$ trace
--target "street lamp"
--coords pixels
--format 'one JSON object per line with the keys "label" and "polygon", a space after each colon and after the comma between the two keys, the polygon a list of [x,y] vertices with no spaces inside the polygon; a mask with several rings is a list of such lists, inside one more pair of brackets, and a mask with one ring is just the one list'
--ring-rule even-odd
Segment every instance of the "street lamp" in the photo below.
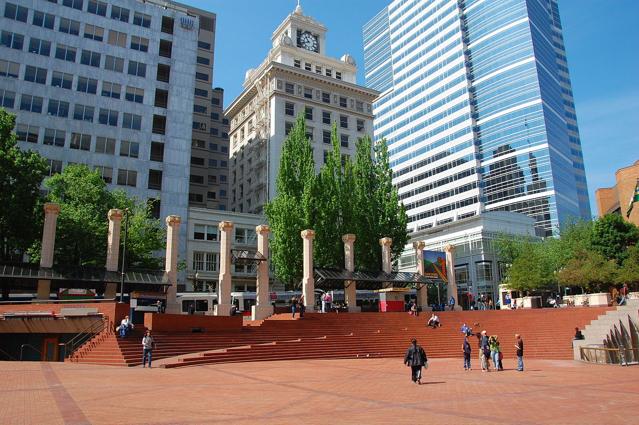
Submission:
{"label": "street lamp", "polygon": [[123,244],[122,255],[121,269],[120,292],[120,298],[119,303],[123,303],[124,289],[125,269],[126,251],[126,247],[128,236],[128,226],[129,214],[130,210],[126,207],[123,211],[125,215],[125,231]]}
{"label": "street lamp", "polygon": [[198,271],[197,270],[194,276],[194,291],[197,292],[198,290],[198,284],[199,276],[200,276]]}

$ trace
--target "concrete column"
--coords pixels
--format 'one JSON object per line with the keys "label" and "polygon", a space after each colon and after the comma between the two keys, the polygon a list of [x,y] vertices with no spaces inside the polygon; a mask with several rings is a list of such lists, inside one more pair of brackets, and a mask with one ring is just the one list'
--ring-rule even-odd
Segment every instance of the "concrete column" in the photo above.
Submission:
{"label": "concrete column", "polygon": [[457,287],[455,277],[455,261],[454,257],[455,247],[449,244],[445,247],[446,257],[447,279],[448,277],[447,292],[447,297],[446,301],[447,305],[452,296],[455,300],[455,310],[460,310],[462,309],[459,303],[457,291]]}
{"label": "concrete column", "polygon": [[[121,222],[123,215],[122,211],[118,209],[111,209],[108,213],[108,218],[109,224],[107,246],[106,270],[109,272],[117,272],[119,263],[120,234],[121,228]],[[113,299],[116,297],[117,289],[117,282],[107,282],[104,295],[104,299]]]}
{"label": "concrete column", "polygon": [[[423,241],[413,242],[413,246],[415,250],[416,262],[416,270],[418,275],[423,276],[424,274],[423,251],[425,247],[425,242]],[[418,305],[422,308],[422,311],[428,311],[431,309],[428,303],[428,289],[427,285],[422,285],[417,291],[417,301]]]}
{"label": "concrete column", "polygon": [[[41,253],[40,268],[51,268],[53,265],[55,241],[57,218],[60,212],[60,206],[53,203],[45,203],[44,208],[44,214],[45,212],[43,231],[41,246]],[[50,296],[50,292],[51,280],[38,280],[37,291],[37,299],[42,300],[49,300]]]}
{"label": "concrete column", "polygon": [[252,306],[252,320],[261,320],[273,314],[274,310],[269,298],[269,276],[268,261],[269,255],[268,236],[270,232],[269,226],[265,225],[260,225],[256,227],[257,239],[257,252],[267,260],[258,263],[257,270],[256,299],[256,305]]}
{"label": "concrete column", "polygon": [[[386,273],[392,273],[391,254],[392,239],[387,237],[378,240],[382,248],[382,271]],[[387,282],[384,282],[382,287],[387,288],[393,285]]]}
{"label": "concrete column", "polygon": [[168,215],[165,220],[167,227],[167,241],[166,246],[165,273],[168,283],[171,284],[167,291],[166,313],[175,314],[181,314],[181,308],[177,301],[177,268],[179,248],[179,232],[181,221],[181,217],[176,215]]}
{"label": "concrete column", "polygon": [[307,312],[313,312],[315,303],[314,302],[314,279],[313,256],[313,241],[315,234],[313,230],[308,229],[301,232],[301,236],[303,239],[303,270],[302,291],[304,298],[304,303]]}
{"label": "concrete column", "polygon": [[232,307],[231,300],[231,287],[232,283],[231,268],[231,249],[232,243],[233,223],[229,221],[221,221],[218,225],[220,236],[220,257],[219,261],[220,266],[217,295],[218,299],[218,303],[215,307],[215,315],[220,316],[229,316]]}
{"label": "concrete column", "polygon": [[[345,265],[345,269],[350,272],[354,272],[354,243],[356,239],[356,235],[352,234],[345,234],[342,238],[344,245]],[[345,300],[348,306],[348,312],[360,312],[361,308],[356,305],[356,281],[345,281]]]}

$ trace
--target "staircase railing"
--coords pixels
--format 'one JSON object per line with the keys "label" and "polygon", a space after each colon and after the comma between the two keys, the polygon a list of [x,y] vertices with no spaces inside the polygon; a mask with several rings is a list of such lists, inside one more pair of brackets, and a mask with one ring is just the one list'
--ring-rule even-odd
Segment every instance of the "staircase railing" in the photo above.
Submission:
{"label": "staircase railing", "polygon": [[639,351],[639,348],[611,348],[588,346],[582,346],[580,349],[580,356],[581,360],[591,363],[604,364],[617,364],[627,366],[633,364],[639,364],[639,363],[628,360],[636,356]]}
{"label": "staircase railing", "polygon": [[103,317],[100,321],[95,322],[79,333],[66,343],[65,344],[65,358],[69,358],[75,351],[85,343],[89,341],[94,337],[100,333],[106,328],[108,328],[109,321],[107,317]]}

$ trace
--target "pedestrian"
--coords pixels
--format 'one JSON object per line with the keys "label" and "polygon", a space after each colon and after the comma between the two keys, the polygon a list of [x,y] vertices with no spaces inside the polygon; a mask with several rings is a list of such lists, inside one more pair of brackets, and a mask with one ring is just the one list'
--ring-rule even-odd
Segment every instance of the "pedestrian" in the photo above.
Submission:
{"label": "pedestrian", "polygon": [[427,326],[435,328],[440,327],[441,327],[441,324],[438,316],[434,313],[432,313],[431,317],[428,322],[427,325]]}
{"label": "pedestrian", "polygon": [[578,327],[575,327],[575,333],[574,340],[584,340],[585,338],[581,331]]}
{"label": "pedestrian", "polygon": [[491,336],[489,340],[490,356],[493,362],[494,367],[496,371],[499,371],[499,358],[500,348],[497,340],[497,336],[493,335],[494,336]]}
{"label": "pedestrian", "polygon": [[617,304],[620,306],[625,305],[626,303],[627,298],[628,294],[628,287],[627,283],[624,283],[622,287],[619,291],[619,295],[621,298],[619,303]]}
{"label": "pedestrian", "polygon": [[151,368],[152,356],[152,352],[155,347],[155,343],[154,339],[151,335],[151,331],[147,330],[142,340],[143,352],[143,368],[145,367],[148,359],[148,367]]}
{"label": "pedestrian", "polygon": [[333,299],[331,294],[327,292],[326,295],[326,311],[330,312],[330,311],[332,307],[332,303]]}
{"label": "pedestrian", "polygon": [[462,345],[462,349],[464,358],[464,370],[466,371],[470,371],[471,369],[471,346],[468,340],[468,336],[464,336],[464,341]]}
{"label": "pedestrian", "polygon": [[134,326],[131,322],[128,315],[121,321],[120,325],[117,329],[121,338],[125,338],[130,332],[134,327]]}
{"label": "pedestrian", "polygon": [[297,300],[294,296],[291,300],[291,305],[292,317],[294,320],[296,312],[297,308]]}
{"label": "pedestrian", "polygon": [[524,369],[523,359],[524,349],[524,345],[523,340],[519,334],[515,334],[516,341],[515,346],[516,350],[516,354],[518,361],[517,371],[523,371]]}
{"label": "pedestrian", "polygon": [[158,313],[163,313],[163,304],[161,300],[157,300],[156,304],[157,312]]}
{"label": "pedestrian", "polygon": [[456,302],[454,297],[452,295],[449,300],[449,305],[450,311],[453,311],[455,307]]}
{"label": "pedestrian", "polygon": [[305,298],[303,294],[302,294],[299,299],[298,301],[299,311],[300,315],[299,313],[300,320],[302,318],[304,318],[305,308]]}
{"label": "pedestrian", "polygon": [[327,293],[323,293],[321,297],[321,313],[326,313],[326,299]]}
{"label": "pedestrian", "polygon": [[511,304],[512,300],[510,294],[507,293],[505,296],[504,304],[506,309],[510,309],[511,308]]}
{"label": "pedestrian", "polygon": [[488,309],[491,310],[494,308],[493,303],[493,302],[492,298],[489,298],[488,301]]}
{"label": "pedestrian", "polygon": [[480,358],[482,369],[482,371],[488,372],[490,371],[489,360],[490,355],[489,340],[486,334],[485,329],[481,333],[479,347],[480,345]]}
{"label": "pedestrian", "polygon": [[421,373],[422,367],[427,367],[427,358],[426,354],[424,350],[421,346],[417,345],[417,341],[414,337],[411,342],[411,345],[406,352],[404,359],[404,362],[406,365],[411,367],[411,378],[414,383],[421,385]]}

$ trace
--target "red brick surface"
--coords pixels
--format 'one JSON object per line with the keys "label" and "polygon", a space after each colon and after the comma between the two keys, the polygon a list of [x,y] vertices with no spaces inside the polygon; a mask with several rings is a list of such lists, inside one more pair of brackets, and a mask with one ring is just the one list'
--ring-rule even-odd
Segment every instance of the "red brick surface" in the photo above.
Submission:
{"label": "red brick surface", "polygon": [[425,385],[418,386],[410,382],[408,369],[397,359],[372,359],[368,360],[315,360],[228,364],[178,369],[113,368],[104,366],[61,363],[9,362],[0,363],[2,386],[0,401],[0,423],[4,425],[25,424],[229,424],[328,424],[524,424],[636,424],[639,413],[639,367],[597,366],[562,360],[528,360],[523,374],[513,370],[513,361],[507,359],[504,372],[483,373],[478,370],[464,373],[460,360],[434,359],[425,374]]}
{"label": "red brick surface", "polygon": [[243,324],[243,319],[241,315],[227,317],[221,316],[187,315],[171,314],[144,313],[144,326],[156,332],[190,332],[194,328],[202,328],[207,332],[211,331],[224,332],[224,331],[237,332],[241,331]]}

